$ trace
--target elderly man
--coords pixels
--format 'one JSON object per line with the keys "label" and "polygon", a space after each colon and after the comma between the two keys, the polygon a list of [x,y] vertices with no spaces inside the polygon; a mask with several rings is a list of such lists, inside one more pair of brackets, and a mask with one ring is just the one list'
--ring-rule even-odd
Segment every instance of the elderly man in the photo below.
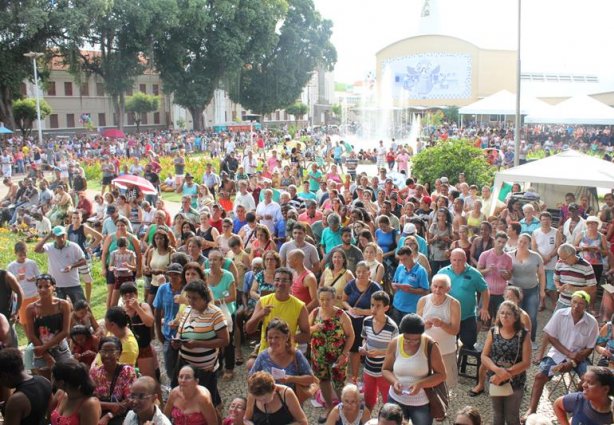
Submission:
{"label": "elderly man", "polygon": [[275,223],[283,219],[280,206],[277,202],[273,201],[273,189],[266,189],[262,192],[264,193],[264,198],[258,205],[256,209],[256,216],[260,223],[267,226],[272,233],[275,231]]}
{"label": "elderly man", "polygon": [[240,180],[238,183],[239,191],[236,195],[234,203],[235,213],[238,207],[243,207],[246,212],[251,211],[256,209],[256,204],[253,196],[248,190],[248,182],[245,180]]}
{"label": "elderly man", "polygon": [[584,290],[594,299],[597,293],[597,284],[592,266],[584,259],[578,255],[574,246],[568,243],[564,243],[558,249],[558,253],[559,259],[555,265],[553,281],[559,295],[556,308],[559,309],[571,306],[571,297],[574,292],[580,290]]}
{"label": "elderly man", "polygon": [[[288,325],[291,333],[297,343],[308,343],[310,339],[310,330],[307,309],[302,301],[291,295],[291,287],[294,276],[292,270],[288,268],[283,267],[276,269],[273,282],[274,290],[272,294],[266,295],[260,298],[256,304],[254,311],[250,319],[245,325],[245,329],[248,334],[254,333],[257,329],[259,324],[262,323],[261,330],[261,338],[258,352],[262,352],[268,348],[268,342],[266,336],[266,329],[269,322],[274,319],[280,319],[285,321]],[[252,367],[256,357],[252,357],[247,363],[248,371]]]}
{"label": "elderly man", "polygon": [[330,213],[326,219],[328,226],[323,229],[321,236],[320,245],[323,256],[324,257],[336,247],[342,244],[341,229],[341,220],[340,216],[336,213]]}
{"label": "elderly man", "polygon": [[488,323],[490,318],[489,311],[490,296],[487,283],[481,273],[476,269],[467,264],[467,258],[463,249],[458,248],[453,250],[450,256],[451,265],[443,268],[438,272],[450,276],[451,282],[451,288],[450,295],[458,300],[461,304],[461,322],[460,326],[459,337],[464,347],[473,350],[476,342],[478,333],[476,316],[477,294],[481,294],[481,300],[482,306],[479,312],[481,320]]}
{"label": "elderly man", "polygon": [[587,359],[592,352],[598,335],[598,324],[595,318],[586,311],[591,299],[590,295],[585,291],[575,291],[571,297],[571,306],[557,310],[544,328],[544,337],[552,345],[546,357],[541,360],[539,371],[535,376],[529,407],[527,415],[535,413],[546,382],[556,373],[569,371],[574,369],[579,377],[583,376],[587,369],[588,364]]}
{"label": "elderly man", "polygon": [[531,204],[525,204],[522,208],[523,213],[525,217],[520,221],[521,229],[521,233],[526,233],[532,235],[535,230],[539,228],[541,224],[539,219],[535,215],[535,207]]}

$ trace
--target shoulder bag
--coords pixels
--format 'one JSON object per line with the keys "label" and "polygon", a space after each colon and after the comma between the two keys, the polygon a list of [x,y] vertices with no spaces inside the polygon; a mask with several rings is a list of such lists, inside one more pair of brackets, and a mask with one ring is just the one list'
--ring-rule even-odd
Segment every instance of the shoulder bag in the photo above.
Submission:
{"label": "shoulder bag", "polygon": [[[449,397],[448,388],[445,380],[434,387],[427,388],[423,388],[428,398],[429,402],[430,413],[433,418],[438,421],[441,421],[446,418],[449,405]],[[433,341],[427,337],[427,353],[429,376],[433,374],[431,359],[432,349],[433,345],[437,343]]]}

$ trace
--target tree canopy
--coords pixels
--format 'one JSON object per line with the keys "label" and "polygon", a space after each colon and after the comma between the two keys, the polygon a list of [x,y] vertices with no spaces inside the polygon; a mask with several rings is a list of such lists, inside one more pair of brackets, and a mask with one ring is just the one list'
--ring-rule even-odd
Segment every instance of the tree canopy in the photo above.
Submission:
{"label": "tree canopy", "polygon": [[481,149],[474,146],[472,142],[467,140],[449,140],[447,141],[440,141],[436,146],[423,150],[412,158],[412,174],[417,177],[420,181],[433,183],[437,178],[444,176],[449,177],[450,183],[456,184],[459,173],[464,172],[467,180],[474,182],[478,185],[491,184],[494,174],[495,169],[488,162],[486,157]]}
{"label": "tree canopy", "polygon": [[192,116],[194,128],[199,129],[203,128],[202,113],[225,76],[240,68],[275,42],[275,26],[285,13],[287,3],[283,0],[218,0],[214,2],[207,0],[180,0],[173,25],[164,36],[156,41],[154,54],[156,66],[160,73],[166,92],[173,93],[175,103],[188,109]]}
{"label": "tree canopy", "polygon": [[[31,132],[33,126],[33,122],[37,119],[36,100],[32,98],[27,98],[23,99],[18,99],[13,101],[12,108],[13,115],[17,126],[21,131],[24,137]],[[39,99],[41,120],[44,120],[52,111],[50,105],[43,99]]]}
{"label": "tree canopy", "polygon": [[137,92],[132,96],[126,97],[126,111],[133,114],[133,118],[137,126],[137,132],[140,131],[140,123],[141,123],[143,114],[144,114],[158,110],[160,98],[157,96],[144,94],[146,93]]}
{"label": "tree canopy", "polygon": [[265,53],[254,58],[253,62],[241,69],[239,79],[238,88],[228,91],[231,99],[258,114],[263,115],[288,106],[294,103],[318,66],[330,69],[336,63],[337,57],[336,51],[330,40],[332,33],[332,22],[322,18],[315,8],[313,0],[289,0],[287,14],[280,28],[278,40]]}

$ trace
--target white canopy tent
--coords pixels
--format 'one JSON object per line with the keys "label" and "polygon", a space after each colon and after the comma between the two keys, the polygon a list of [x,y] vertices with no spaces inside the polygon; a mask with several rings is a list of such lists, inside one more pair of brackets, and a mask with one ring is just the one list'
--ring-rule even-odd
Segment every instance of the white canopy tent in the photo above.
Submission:
{"label": "white canopy tent", "polygon": [[614,108],[611,107],[587,95],[582,95],[569,98],[554,106],[531,113],[525,117],[525,123],[557,124],[586,125],[614,125]]}
{"label": "white canopy tent", "polygon": [[[556,186],[566,186],[600,188],[614,188],[614,163],[609,162],[595,157],[589,156],[574,150],[568,150],[553,156],[531,162],[496,173],[494,185],[494,199],[498,199],[501,188],[504,182],[540,184],[540,194],[548,194],[550,188],[555,189]],[[492,215],[496,206],[493,201],[490,213]],[[566,189],[564,191],[574,191]]]}
{"label": "white canopy tent", "polygon": [[[463,115],[515,115],[516,111],[516,95],[506,90],[501,91],[459,109],[459,113]],[[551,106],[542,101],[532,97],[522,95],[521,99],[520,112],[522,116],[531,113],[536,113],[547,109]]]}

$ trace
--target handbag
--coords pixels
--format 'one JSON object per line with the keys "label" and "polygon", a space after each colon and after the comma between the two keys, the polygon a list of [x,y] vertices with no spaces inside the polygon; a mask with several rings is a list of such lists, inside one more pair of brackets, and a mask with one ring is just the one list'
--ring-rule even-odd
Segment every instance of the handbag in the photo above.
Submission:
{"label": "handbag", "polygon": [[[424,389],[429,401],[429,407],[431,416],[436,420],[441,421],[446,418],[449,405],[449,396],[447,384],[446,384],[445,380],[434,387],[424,388]],[[427,354],[429,375],[433,374],[431,359],[432,348],[435,343],[429,338],[427,338]]]}
{"label": "handbag", "polygon": [[[499,385],[491,383],[489,385],[489,395],[492,397],[506,397],[512,395],[514,391],[510,381],[509,381]],[[516,357],[513,364],[517,363],[521,351],[522,337],[522,331],[518,331],[518,348]],[[498,327],[496,331],[498,332]]]}

